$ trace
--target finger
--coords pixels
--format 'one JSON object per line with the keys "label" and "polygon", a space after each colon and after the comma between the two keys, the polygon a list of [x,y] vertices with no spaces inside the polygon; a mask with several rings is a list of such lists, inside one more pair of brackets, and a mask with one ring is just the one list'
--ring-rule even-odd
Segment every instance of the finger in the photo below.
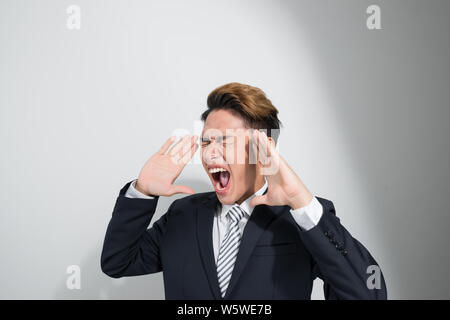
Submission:
{"label": "finger", "polygon": [[256,128],[253,132],[253,137],[252,135],[254,145],[256,148],[258,150],[260,146],[259,145],[260,141],[259,143],[259,132]]}
{"label": "finger", "polygon": [[189,141],[190,136],[191,135],[187,134],[175,144],[169,152],[169,155],[173,157],[174,156],[178,153],[183,146]]}
{"label": "finger", "polygon": [[259,142],[259,133],[257,129],[254,129],[252,133],[252,149],[254,153],[254,158],[251,159],[255,161],[255,165],[256,164],[260,161],[261,156],[259,152],[260,147]]}
{"label": "finger", "polygon": [[183,155],[183,156],[179,161],[180,163],[187,164],[194,155],[197,150],[198,150],[199,146],[197,143],[193,145],[192,145],[191,149]]}
{"label": "finger", "polygon": [[270,142],[265,132],[263,131],[264,132],[260,132],[260,137],[262,146],[265,154],[266,154],[269,158],[271,154],[270,151]]}
{"label": "finger", "polygon": [[183,162],[186,155],[187,155],[188,160],[185,162],[189,161],[190,157],[188,156],[192,155],[193,150],[195,145],[195,141],[197,138],[197,136],[194,136],[189,139],[188,138],[184,144],[177,150],[179,151],[174,152],[171,156],[172,161],[177,165]]}
{"label": "finger", "polygon": [[265,154],[265,150],[263,142],[262,134],[259,130],[255,129],[253,135],[255,144],[259,153],[259,154],[263,155]]}
{"label": "finger", "polygon": [[169,148],[171,144],[175,141],[176,136],[171,136],[163,145],[158,151],[159,154],[164,155]]}
{"label": "finger", "polygon": [[268,200],[266,195],[262,196],[256,196],[251,200],[250,205],[251,207],[255,207],[255,206],[263,204],[267,204],[267,202]]}
{"label": "finger", "polygon": [[173,185],[169,190],[168,195],[170,196],[179,193],[194,194],[195,192],[193,189],[183,185]]}
{"label": "finger", "polygon": [[249,159],[249,164],[257,164],[258,160],[258,155],[257,142],[256,137],[252,131],[252,135],[250,140]]}
{"label": "finger", "polygon": [[256,134],[255,134],[257,142],[258,158],[259,162],[260,162],[264,165],[268,164],[269,162],[269,158],[267,144],[267,140],[264,139],[263,133],[262,133],[257,130],[256,129]]}
{"label": "finger", "polygon": [[278,153],[276,149],[275,142],[272,137],[270,139],[264,131],[265,142],[266,140],[267,144],[267,152],[270,157],[277,156]]}
{"label": "finger", "polygon": [[180,158],[183,158],[186,154],[190,154],[192,152],[193,148],[194,147],[196,143],[195,143],[198,137],[198,136],[195,135],[191,137],[190,142],[191,143],[186,143],[183,147],[179,152],[180,156]]}
{"label": "finger", "polygon": [[278,153],[276,149],[275,143],[274,140],[269,140],[269,154],[272,156],[279,154]]}
{"label": "finger", "polygon": [[261,133],[262,148],[265,152],[265,156],[267,157],[267,163],[269,163],[273,160],[279,156],[275,146],[275,144],[274,140],[268,137],[267,136],[265,132]]}

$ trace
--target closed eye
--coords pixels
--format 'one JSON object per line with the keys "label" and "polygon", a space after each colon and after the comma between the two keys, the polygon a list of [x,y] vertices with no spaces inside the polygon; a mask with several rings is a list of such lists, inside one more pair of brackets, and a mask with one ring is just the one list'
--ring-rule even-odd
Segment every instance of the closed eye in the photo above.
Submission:
{"label": "closed eye", "polygon": [[[215,141],[224,145],[224,146],[231,145],[234,143],[234,136],[221,136],[214,138]],[[208,138],[201,137],[201,146],[204,147],[205,147],[211,143],[211,140]]]}
{"label": "closed eye", "polygon": [[210,140],[203,138],[201,140],[201,147],[206,147],[210,142]]}

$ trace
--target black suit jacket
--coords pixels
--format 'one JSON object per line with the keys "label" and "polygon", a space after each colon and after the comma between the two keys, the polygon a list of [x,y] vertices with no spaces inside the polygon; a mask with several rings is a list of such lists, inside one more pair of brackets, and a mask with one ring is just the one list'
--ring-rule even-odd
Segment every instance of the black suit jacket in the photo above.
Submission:
{"label": "black suit jacket", "polygon": [[[307,231],[301,229],[292,217],[288,206],[275,206],[259,205],[255,207],[245,227],[230,283],[224,299],[310,299],[313,280],[319,276],[324,282],[325,299],[387,299],[384,279],[381,274],[381,289],[369,289],[366,283],[370,274],[366,273],[368,266],[377,264],[365,247],[350,235],[336,217],[333,202],[316,196],[324,210],[318,225]],[[148,227],[156,209],[158,199],[133,199],[125,197],[130,181],[120,191],[106,232],[101,259],[101,268],[104,273],[114,278],[163,272],[166,299],[221,299],[214,257],[212,240],[213,220],[219,202],[215,192],[200,193],[184,197],[173,202],[167,212],[149,228]]]}

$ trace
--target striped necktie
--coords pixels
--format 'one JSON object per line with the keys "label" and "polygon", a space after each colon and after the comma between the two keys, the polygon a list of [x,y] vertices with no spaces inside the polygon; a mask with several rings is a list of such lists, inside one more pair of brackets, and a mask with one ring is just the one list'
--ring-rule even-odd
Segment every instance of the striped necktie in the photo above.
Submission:
{"label": "striped necktie", "polygon": [[241,236],[238,225],[239,221],[244,217],[245,212],[237,205],[234,205],[227,213],[230,219],[229,228],[222,242],[219,253],[217,264],[217,269],[219,285],[222,297],[224,297],[229,284],[241,241]]}

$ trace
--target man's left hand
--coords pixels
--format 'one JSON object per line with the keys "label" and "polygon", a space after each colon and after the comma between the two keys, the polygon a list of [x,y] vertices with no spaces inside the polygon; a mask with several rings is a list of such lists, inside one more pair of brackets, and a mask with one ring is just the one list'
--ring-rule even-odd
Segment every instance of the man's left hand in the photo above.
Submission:
{"label": "man's left hand", "polygon": [[277,206],[288,205],[294,210],[308,205],[312,201],[313,196],[306,187],[301,180],[289,166],[276,150],[274,140],[268,137],[265,133],[258,130],[253,130],[250,143],[250,148],[257,156],[257,160],[260,164],[260,168],[261,172],[265,177],[268,183],[268,191],[264,195],[254,197],[249,205],[254,206],[261,204],[265,204],[269,206]]}

